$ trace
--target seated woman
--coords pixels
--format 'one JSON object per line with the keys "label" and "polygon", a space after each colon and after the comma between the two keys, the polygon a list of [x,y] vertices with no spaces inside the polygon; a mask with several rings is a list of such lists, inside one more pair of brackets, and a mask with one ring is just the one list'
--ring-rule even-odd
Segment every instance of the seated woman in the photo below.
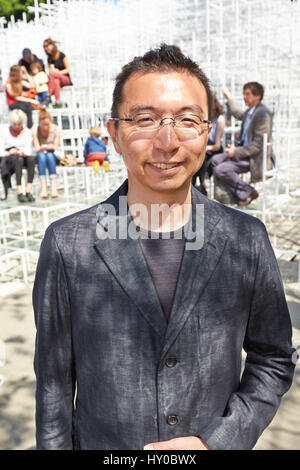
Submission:
{"label": "seated woman", "polygon": [[101,130],[99,126],[92,126],[89,131],[90,137],[86,141],[84,148],[84,161],[87,166],[92,166],[94,161],[98,161],[101,166],[105,160],[108,161],[106,150],[106,146],[104,142],[99,138],[101,135]]}
{"label": "seated woman", "polygon": [[43,46],[46,53],[48,57],[48,92],[49,96],[54,95],[56,100],[55,107],[61,107],[60,98],[60,91],[62,86],[72,85],[70,74],[70,66],[68,61],[64,53],[58,50],[56,43],[50,38],[44,40]]}
{"label": "seated woman", "polygon": [[208,166],[210,160],[212,156],[223,151],[222,143],[222,139],[225,125],[224,110],[222,105],[217,99],[214,95],[212,110],[212,129],[208,140],[208,144],[206,148],[206,155],[202,166],[194,176],[193,174],[192,183],[194,186],[198,175],[199,176],[200,182],[200,190],[203,194],[207,196],[207,192],[205,182],[206,169],[211,177],[211,173]]}
{"label": "seated woman", "polygon": [[[32,154],[32,133],[28,128],[24,128],[24,124],[26,121],[26,115],[22,110],[14,109],[9,114],[10,125],[3,129],[0,141],[0,156],[4,157],[1,161],[1,174],[5,189],[5,199],[7,196],[8,188],[11,187],[10,182],[10,175],[15,171],[17,183],[17,198],[19,202],[33,202],[35,199],[31,193],[33,178],[34,180],[35,158]],[[27,178],[26,195],[23,194],[21,182],[22,174],[22,169],[27,167]]]}
{"label": "seated woman", "polygon": [[41,189],[40,196],[43,198],[48,198],[48,195],[46,179],[46,169],[48,169],[51,187],[51,197],[55,199],[58,195],[56,184],[56,167],[58,159],[55,154],[55,152],[58,148],[60,144],[60,130],[57,125],[53,124],[51,115],[45,110],[41,110],[39,114],[39,125],[33,129],[33,141],[36,152],[36,158],[41,185]]}
{"label": "seated woman", "polygon": [[32,119],[32,106],[39,107],[39,102],[28,94],[28,90],[34,90],[35,86],[32,77],[31,78],[24,67],[16,65],[13,65],[10,69],[9,75],[8,79],[5,84],[5,89],[7,101],[8,106],[10,110],[16,109],[20,109],[26,114],[27,118],[27,127],[31,128],[33,124]]}

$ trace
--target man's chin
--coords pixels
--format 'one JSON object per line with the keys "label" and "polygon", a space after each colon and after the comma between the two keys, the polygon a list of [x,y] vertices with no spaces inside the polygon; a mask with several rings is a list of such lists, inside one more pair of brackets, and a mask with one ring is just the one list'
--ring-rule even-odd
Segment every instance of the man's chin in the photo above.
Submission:
{"label": "man's chin", "polygon": [[171,179],[151,184],[150,186],[152,191],[163,194],[171,194],[189,189],[191,184],[191,178],[187,178],[189,179],[183,181],[179,181],[175,179]]}

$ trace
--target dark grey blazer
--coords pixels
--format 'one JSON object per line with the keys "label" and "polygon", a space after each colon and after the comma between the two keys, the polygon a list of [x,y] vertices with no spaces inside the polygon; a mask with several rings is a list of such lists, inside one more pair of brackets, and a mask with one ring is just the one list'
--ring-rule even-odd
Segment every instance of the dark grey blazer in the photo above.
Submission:
{"label": "dark grey blazer", "polygon": [[[248,158],[250,163],[251,182],[257,182],[262,180],[263,148],[263,138],[264,134],[267,134],[267,141],[272,142],[272,116],[270,110],[261,102],[259,102],[256,107],[251,118],[248,129],[248,146],[239,146],[235,148],[235,156],[238,160]],[[234,117],[244,122],[247,111],[243,111],[237,107],[234,101],[228,99],[228,104],[230,111]],[[267,163],[266,161],[267,170],[270,170],[272,166],[272,162],[275,162],[275,157],[271,144],[267,148]]]}
{"label": "dark grey blazer", "polygon": [[[290,320],[278,267],[263,224],[257,219],[209,200],[193,188],[192,193],[194,223],[196,204],[204,204],[204,247],[198,250],[185,250],[170,318],[167,323],[138,241],[129,238],[120,240],[98,239],[96,234],[97,205],[57,221],[47,229],[41,248],[33,295],[37,333],[34,365],[37,379],[36,402],[37,449],[142,449],[146,443],[191,435],[201,435],[212,449],[251,449],[259,436],[272,419],[279,405],[281,396],[290,388],[293,372]],[[116,215],[109,215],[111,222],[118,217],[118,196],[127,194],[126,182],[106,202],[116,206]],[[241,351],[243,346],[247,353],[246,366],[241,380]]]}

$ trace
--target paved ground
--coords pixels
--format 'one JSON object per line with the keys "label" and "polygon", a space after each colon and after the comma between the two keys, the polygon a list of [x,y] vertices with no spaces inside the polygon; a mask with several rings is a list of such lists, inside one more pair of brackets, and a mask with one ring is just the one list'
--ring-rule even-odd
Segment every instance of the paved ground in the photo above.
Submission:
{"label": "paved ground", "polygon": [[[35,447],[35,437],[34,410],[35,378],[33,370],[33,362],[35,331],[31,301],[31,288],[12,283],[0,286],[1,324],[0,339],[5,342],[6,356],[5,366],[0,367],[0,375],[5,378],[0,390],[0,449],[13,450],[29,449]],[[293,385],[284,398],[278,413],[269,427],[260,438],[256,446],[257,449],[295,449],[300,450],[300,364],[298,364]],[[297,285],[291,283],[286,286],[287,299],[294,327],[294,343],[300,344],[300,291]]]}

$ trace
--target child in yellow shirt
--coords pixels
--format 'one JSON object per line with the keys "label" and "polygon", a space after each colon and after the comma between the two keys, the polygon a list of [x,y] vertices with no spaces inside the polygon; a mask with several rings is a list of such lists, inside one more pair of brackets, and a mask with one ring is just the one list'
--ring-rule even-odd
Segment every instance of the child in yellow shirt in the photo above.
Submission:
{"label": "child in yellow shirt", "polygon": [[39,102],[39,103],[43,104],[46,102],[48,95],[48,78],[47,74],[43,71],[42,65],[38,62],[33,62],[30,66],[31,71],[33,75],[33,78],[37,92],[37,98]]}

